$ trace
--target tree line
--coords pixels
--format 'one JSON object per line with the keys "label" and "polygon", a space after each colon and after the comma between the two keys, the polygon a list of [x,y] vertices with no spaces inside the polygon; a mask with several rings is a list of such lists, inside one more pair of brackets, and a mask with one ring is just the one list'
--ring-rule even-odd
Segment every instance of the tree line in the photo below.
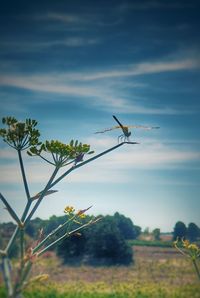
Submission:
{"label": "tree line", "polygon": [[194,223],[189,223],[187,227],[182,221],[178,221],[175,225],[173,232],[173,240],[177,240],[177,238],[182,239],[187,239],[191,242],[193,242],[197,241],[200,237],[200,228]]}
{"label": "tree line", "polygon": [[[135,261],[134,260],[133,249],[127,240],[137,239],[140,235],[142,231],[141,227],[134,225],[131,219],[117,212],[113,215],[100,216],[101,220],[96,224],[89,227],[81,232],[81,234],[77,233],[66,239],[55,249],[58,256],[62,258],[64,263],[85,263],[97,265],[100,264],[106,265],[119,264],[127,265]],[[47,220],[36,218],[30,221],[26,228],[26,240],[31,243],[33,239],[37,239],[39,234],[41,238],[48,234],[62,224],[68,219],[67,215],[61,216],[57,216],[53,215]],[[189,223],[187,227],[183,222],[179,221],[175,224],[172,234],[173,234],[173,240],[186,238],[192,242],[197,241],[200,237],[200,228],[194,223]],[[7,240],[12,233],[15,227],[14,223],[2,223],[0,226],[0,243]],[[157,228],[152,231],[153,240],[160,240],[160,229]],[[71,221],[70,229],[76,229],[79,223]],[[12,256],[16,256],[18,249],[16,244],[12,252]],[[86,218],[82,219],[82,223],[86,222],[92,218],[92,216],[86,216]]]}
{"label": "tree line", "polygon": [[[115,264],[120,264],[127,265],[134,262],[132,246],[126,241],[130,239],[135,239],[141,234],[141,228],[133,223],[131,219],[117,212],[113,216],[109,215],[103,216],[98,216],[102,218],[95,224],[81,231],[81,233],[75,233],[71,236],[63,241],[55,250],[58,256],[62,258],[65,263],[78,263],[82,262],[90,264],[110,265]],[[26,240],[31,243],[33,239],[37,239],[40,233],[41,239],[67,220],[68,220],[67,215],[61,216],[57,216],[53,215],[47,220],[43,220],[39,218],[36,218],[30,221],[26,228]],[[0,236],[0,242],[8,240],[7,239],[14,229],[14,224],[10,223],[0,224],[0,231],[4,231],[4,235]],[[70,230],[76,229],[79,224],[80,223],[71,221],[70,226]],[[83,224],[93,218],[92,216],[87,216],[81,220]],[[16,256],[18,250],[17,243],[13,252],[13,256]]]}
{"label": "tree line", "polygon": [[[127,217],[117,212],[113,216],[109,215],[105,216],[100,216],[101,220],[96,224],[89,227],[81,231],[81,234],[77,233],[66,239],[56,248],[57,255],[62,258],[65,263],[78,263],[82,262],[90,264],[106,264],[104,265],[120,264],[127,265],[133,262],[133,250],[131,246],[127,241],[129,239],[135,239],[141,234],[141,228],[133,223],[130,218]],[[66,216],[56,217],[58,216],[53,216],[41,226],[45,226],[44,233],[47,234],[65,221],[66,221]],[[38,229],[41,225],[41,219],[34,219],[27,227],[26,231],[31,237],[35,237]],[[72,222],[70,228],[74,230],[77,226],[77,222]],[[87,221],[92,217],[88,216],[82,220],[82,224]]]}

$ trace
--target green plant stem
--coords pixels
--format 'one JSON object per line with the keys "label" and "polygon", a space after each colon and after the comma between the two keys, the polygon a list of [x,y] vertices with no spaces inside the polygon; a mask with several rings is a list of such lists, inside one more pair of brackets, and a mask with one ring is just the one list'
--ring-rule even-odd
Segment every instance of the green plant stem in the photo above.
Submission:
{"label": "green plant stem", "polygon": [[[42,199],[45,195],[45,192],[48,190],[49,186],[53,180],[58,170],[57,168],[56,168],[53,173],[47,184],[45,188],[42,192],[40,197],[34,207],[31,213],[30,215],[29,213],[29,218],[26,222],[26,224],[28,220],[30,220],[31,217],[37,208],[40,203]],[[12,246],[20,230],[19,226],[17,226],[11,238],[10,239],[5,251],[9,256],[9,254],[12,248]],[[28,200],[21,218],[21,222],[23,223],[24,222],[26,218],[32,203],[32,201],[30,200]],[[38,202],[39,200],[39,204]]]}
{"label": "green plant stem", "polygon": [[9,264],[9,259],[5,256],[3,256],[2,259],[2,266],[3,276],[5,283],[8,294],[8,297],[11,298],[13,294],[13,290],[11,278]]}
{"label": "green plant stem", "polygon": [[46,193],[49,189],[51,184],[55,177],[59,169],[59,167],[56,167],[54,170],[54,171],[47,184],[43,191],[42,191],[40,196],[33,208],[29,214],[26,218],[25,220],[25,224],[27,224],[27,221],[28,223],[37,209]]}
{"label": "green plant stem", "polygon": [[23,223],[28,213],[31,206],[32,202],[33,201],[29,200],[26,205],[23,213],[21,219],[21,220]]}
{"label": "green plant stem", "polygon": [[[104,151],[91,158],[90,158],[83,162],[79,164],[73,166],[68,170],[64,173],[52,183],[50,184],[49,185],[48,189],[45,190],[49,190],[50,189],[60,181],[71,172],[76,169],[83,166],[88,163],[112,151],[125,144],[140,144],[136,142],[123,142],[119,144]],[[41,194],[43,192],[42,190]],[[71,163],[70,161],[69,164]]]}
{"label": "green plant stem", "polygon": [[[20,288],[23,282],[26,278],[30,270],[32,265],[27,267],[24,269],[24,230],[22,227],[18,226],[17,226],[8,244],[6,249],[6,253],[9,254],[12,248],[12,246],[19,232],[20,232],[20,243],[21,257],[20,276],[20,283],[17,283],[15,286],[15,290],[16,292],[19,286]],[[38,207],[47,190],[49,186],[52,182],[56,175],[59,169],[60,168],[55,168],[55,169],[47,184],[40,197],[35,205],[27,218],[26,223],[30,220],[32,216]],[[27,215],[32,203],[33,202],[29,199],[26,205],[22,216],[21,220],[22,224],[26,218]],[[16,297],[16,293],[15,292],[14,297]],[[9,281],[9,277],[8,275],[8,279]],[[11,284],[11,280],[10,278],[10,282]]]}
{"label": "green plant stem", "polygon": [[75,215],[72,217],[64,223],[61,225],[60,225],[49,234],[48,234],[46,238],[41,241],[33,250],[32,252],[33,254],[35,253],[50,240],[53,236],[59,232],[61,232],[69,222],[70,222],[77,216]]}
{"label": "green plant stem", "polygon": [[26,266],[27,267],[20,268],[19,278],[15,285],[13,293],[13,297],[16,298],[14,297],[19,298],[24,296],[21,296],[21,293],[23,286],[24,281],[26,280],[29,274],[32,267],[32,262],[30,261],[29,260]]}
{"label": "green plant stem", "polygon": [[19,231],[19,227],[17,226],[15,229],[15,230],[12,235],[12,236],[9,241],[5,250],[5,252],[9,257],[10,251],[11,253],[12,246],[17,236]]}
{"label": "green plant stem", "polygon": [[20,228],[20,250],[21,264],[21,268],[23,268],[24,264],[24,228]]}
{"label": "green plant stem", "polygon": [[[83,162],[71,167],[71,168],[64,173],[50,185],[50,188],[54,186],[56,184],[71,172],[78,168],[79,168],[88,163],[112,151],[125,144],[130,144],[130,142],[123,142],[119,144],[104,151],[99,154],[96,155],[91,158],[90,158],[85,161],[83,161]],[[136,144],[138,143],[134,143],[132,144]]]}
{"label": "green plant stem", "polygon": [[[12,248],[12,246],[16,238],[17,237],[20,230],[20,229],[19,225],[18,225],[15,230],[7,245],[5,252],[9,255]],[[21,218],[21,222],[20,223],[24,222],[24,221],[26,217],[28,212],[31,205],[31,201],[29,200],[26,205],[22,216]]]}
{"label": "green plant stem", "polygon": [[17,150],[19,159],[20,166],[23,180],[24,185],[27,198],[27,200],[30,200],[30,194],[27,181],[25,172],[24,168],[23,161],[21,153],[21,150]]}
{"label": "green plant stem", "polygon": [[196,272],[199,280],[200,282],[200,273],[197,263],[195,259],[192,259],[192,262],[194,266]]}
{"label": "green plant stem", "polygon": [[21,223],[20,220],[15,212],[7,201],[1,193],[0,192],[0,197],[2,201],[6,207],[9,213],[15,221],[19,224]]}
{"label": "green plant stem", "polygon": [[66,238],[75,233],[80,231],[82,229],[94,223],[93,221],[88,221],[90,222],[86,223],[79,227],[75,229],[70,232],[66,233],[62,236],[44,248],[44,249],[37,253],[37,256],[39,256],[46,252],[49,249],[55,246],[56,245],[57,245],[61,242]]}

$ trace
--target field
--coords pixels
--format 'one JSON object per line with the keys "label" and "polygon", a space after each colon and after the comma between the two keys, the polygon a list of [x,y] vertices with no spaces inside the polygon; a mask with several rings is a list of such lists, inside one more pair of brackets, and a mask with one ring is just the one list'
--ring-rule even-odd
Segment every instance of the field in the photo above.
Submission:
{"label": "field", "polygon": [[[45,297],[50,298],[70,298],[74,297],[87,298],[123,298],[127,297],[144,298],[188,298],[192,297],[196,298],[200,298],[200,284],[193,270],[192,264],[187,260],[173,248],[154,247],[134,246],[135,264],[128,267],[123,266],[111,267],[94,267],[82,265],[78,267],[68,266],[63,266],[61,262],[53,253],[49,253],[45,258],[39,260],[35,265],[34,274],[48,273],[51,277],[48,281],[30,286],[27,288],[25,297],[34,298],[41,298]],[[1,292],[0,297],[5,297]]]}

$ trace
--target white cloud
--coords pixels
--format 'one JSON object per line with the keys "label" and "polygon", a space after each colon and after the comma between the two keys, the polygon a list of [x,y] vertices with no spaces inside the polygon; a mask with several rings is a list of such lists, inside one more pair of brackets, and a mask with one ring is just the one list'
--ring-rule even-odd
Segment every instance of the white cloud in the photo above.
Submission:
{"label": "white cloud", "polygon": [[119,69],[101,72],[93,73],[86,75],[82,77],[82,80],[95,80],[109,78],[123,77],[132,76],[136,76],[150,74],[166,72],[170,72],[182,70],[186,70],[193,69],[198,67],[197,62],[196,60],[190,59],[185,59],[187,60],[177,61],[158,62],[146,63],[142,63],[130,66],[124,67],[124,69]]}
{"label": "white cloud", "polygon": [[33,41],[27,41],[23,42],[15,41],[11,41],[1,42],[0,49],[1,47],[1,51],[9,52],[11,48],[12,49],[15,48],[15,52],[26,53],[30,51],[31,52],[35,52],[43,50],[47,50],[47,49],[55,46],[76,47],[83,47],[95,45],[101,43],[101,40],[98,38],[85,38],[77,36],[78,37],[70,37],[61,39],[44,41],[37,41],[39,40]]}
{"label": "white cloud", "polygon": [[[67,72],[61,74],[57,73],[30,75],[23,76],[21,75],[0,75],[0,85],[16,87],[30,90],[38,92],[45,92],[63,95],[71,95],[77,97],[80,102],[80,97],[84,103],[95,106],[99,108],[122,113],[137,113],[160,114],[171,114],[188,113],[193,111],[183,111],[177,107],[177,109],[165,106],[151,108],[138,103],[138,98],[134,99],[134,97],[130,99],[119,96],[119,90],[120,86],[123,86],[123,78],[127,76],[138,76],[148,74],[152,74],[164,72],[193,69],[198,67],[196,60],[188,59],[178,61],[174,61],[151,63],[141,63],[134,65],[128,65],[123,67],[119,67],[115,70],[106,70],[102,72],[94,72],[90,71],[84,72]],[[58,98],[56,100],[70,100],[66,97]],[[133,88],[141,88],[140,84],[133,85]],[[114,85],[113,80],[117,78],[120,79]],[[104,87],[102,89],[102,83]]]}
{"label": "white cloud", "polygon": [[8,76],[0,76],[0,83],[1,85],[18,87],[23,89],[34,90],[32,91],[51,92],[61,94],[69,94],[79,96],[92,96],[92,89],[88,89],[87,87],[77,87],[68,85],[68,86],[63,83],[63,82],[59,84],[57,80],[53,81],[53,76],[49,76],[49,81],[46,76],[37,75],[37,76],[24,77]]}
{"label": "white cloud", "polygon": [[74,14],[60,13],[49,12],[49,13],[43,15],[35,16],[36,18],[41,20],[45,20],[50,21],[48,20],[58,21],[66,23],[79,24],[83,22],[84,22],[84,18],[82,18],[78,15]]}
{"label": "white cloud", "polygon": [[[154,140],[145,142],[138,145],[124,145],[119,149],[98,159],[93,162],[88,164],[73,172],[63,180],[65,184],[66,182],[73,183],[124,183],[134,179],[130,175],[129,170],[135,169],[139,169],[143,170],[148,169],[154,169],[177,168],[187,166],[189,162],[195,162],[197,167],[200,162],[200,152],[192,150],[188,150],[178,145],[166,145]],[[53,167],[43,163],[38,159],[33,158],[30,162],[26,157],[26,163],[27,179],[34,185],[41,185],[42,188],[52,173]],[[22,183],[21,174],[17,162],[14,164],[7,164],[1,165],[0,183],[7,184]],[[93,138],[89,138],[88,141],[97,154],[115,145],[116,143],[116,138]],[[64,167],[58,176],[66,170]]]}
{"label": "white cloud", "polygon": [[91,19],[95,18],[94,17],[93,15],[85,14],[80,14],[56,12],[48,12],[45,14],[38,14],[31,16],[30,17],[38,21],[43,21],[50,22],[48,21],[59,22],[65,24],[65,25],[82,26],[89,23]]}

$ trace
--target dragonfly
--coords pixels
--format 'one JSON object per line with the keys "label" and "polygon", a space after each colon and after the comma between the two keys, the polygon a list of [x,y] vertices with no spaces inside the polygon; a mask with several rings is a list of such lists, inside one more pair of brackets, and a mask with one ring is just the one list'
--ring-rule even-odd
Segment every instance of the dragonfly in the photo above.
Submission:
{"label": "dragonfly", "polygon": [[148,130],[161,128],[156,126],[150,127],[152,126],[135,125],[124,125],[119,121],[117,117],[113,115],[113,117],[118,124],[118,125],[113,127],[104,129],[103,131],[99,131],[95,132],[96,134],[101,133],[102,133],[116,129],[121,129],[123,133],[124,134],[119,135],[118,138],[118,142],[121,141],[126,142],[130,142],[131,130],[130,132],[129,128],[138,128]]}

